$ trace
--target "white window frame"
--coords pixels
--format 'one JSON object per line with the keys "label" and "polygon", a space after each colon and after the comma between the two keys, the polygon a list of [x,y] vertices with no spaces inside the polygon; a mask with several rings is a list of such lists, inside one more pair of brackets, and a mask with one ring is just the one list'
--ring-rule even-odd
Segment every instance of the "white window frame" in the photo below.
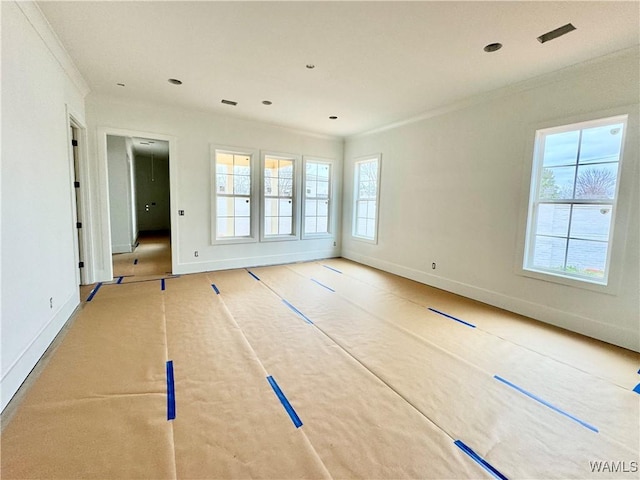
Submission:
{"label": "white window frame", "polygon": [[[254,243],[258,241],[260,202],[258,201],[259,195],[259,186],[260,176],[257,170],[259,163],[259,155],[258,150],[250,148],[219,145],[212,144],[210,148],[211,154],[211,207],[212,211],[211,220],[211,244],[216,245],[233,244]],[[251,181],[251,185],[249,201],[251,202],[250,225],[250,235],[239,237],[222,237],[218,238],[217,231],[217,203],[218,193],[217,191],[216,164],[217,153],[221,153],[250,156]]]}
{"label": "white window frame", "polygon": [[[334,210],[335,198],[334,200],[335,170],[335,160],[309,156],[304,156],[301,175],[302,181],[301,218],[301,235],[302,239],[308,239],[331,238],[335,237],[335,226],[334,221],[335,217]],[[306,233],[306,221],[307,179],[306,177],[307,163],[325,164],[329,165],[330,171],[328,193],[328,217],[327,221],[328,229],[327,233]]]}
{"label": "white window frame", "polygon": [[[302,159],[301,155],[278,152],[266,151],[261,151],[260,160],[260,237],[261,242],[300,240],[300,217],[301,211],[300,204],[299,185],[301,185],[301,167]],[[294,170],[293,175],[292,202],[292,234],[273,234],[267,235],[265,232],[265,212],[266,214],[265,202],[267,198],[265,190],[265,160],[267,157],[288,160],[293,160],[293,166]]]}
{"label": "white window frame", "polygon": [[[378,240],[378,233],[380,205],[381,165],[381,153],[360,157],[355,159],[353,168],[354,176],[353,186],[352,219],[352,238],[366,243],[377,244]],[[362,235],[358,235],[356,231],[357,225],[359,187],[359,166],[365,163],[377,161],[376,198],[374,237],[367,237]]]}
{"label": "white window frame", "polygon": [[[637,105],[624,107],[541,123],[531,127],[534,133],[530,136],[526,167],[523,178],[523,191],[529,193],[521,211],[520,233],[518,237],[518,254],[515,269],[518,274],[535,279],[598,292],[615,295],[618,291],[624,265],[625,238],[629,222],[630,207],[629,200],[632,196],[634,167],[632,159],[638,157],[638,146],[631,140],[635,137],[637,143],[637,134],[634,129],[638,129]],[[531,253],[530,240],[535,233],[532,229],[536,219],[533,214],[538,194],[539,179],[541,174],[542,161],[539,157],[539,131],[555,129],[557,134],[563,129],[567,131],[586,128],[617,121],[626,121],[619,160],[616,190],[613,201],[606,270],[604,279],[590,278],[535,268],[528,266]]]}

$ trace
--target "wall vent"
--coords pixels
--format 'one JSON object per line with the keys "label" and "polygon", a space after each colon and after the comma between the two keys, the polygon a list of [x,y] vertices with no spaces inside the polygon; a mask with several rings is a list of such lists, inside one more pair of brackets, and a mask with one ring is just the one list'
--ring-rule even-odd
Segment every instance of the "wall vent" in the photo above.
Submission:
{"label": "wall vent", "polygon": [[223,99],[222,98],[221,103],[233,106],[236,106],[237,104],[237,102],[229,100]]}
{"label": "wall vent", "polygon": [[541,43],[544,43],[550,41],[568,33],[576,29],[577,28],[570,23],[553,30],[543,34],[536,39]]}

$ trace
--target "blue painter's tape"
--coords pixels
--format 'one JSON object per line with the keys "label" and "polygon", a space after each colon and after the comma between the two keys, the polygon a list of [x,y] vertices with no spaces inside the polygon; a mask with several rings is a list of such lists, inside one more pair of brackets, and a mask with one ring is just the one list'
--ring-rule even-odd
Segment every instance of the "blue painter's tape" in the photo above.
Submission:
{"label": "blue painter's tape", "polygon": [[90,293],[86,301],[88,302],[92,300],[97,293],[100,288],[101,288],[102,284],[102,282],[99,282]]}
{"label": "blue painter's tape", "polygon": [[257,277],[254,273],[249,270],[247,270],[248,273],[257,280],[260,281],[259,277]]}
{"label": "blue painter's tape", "polygon": [[465,453],[489,472],[495,477],[501,480],[508,480],[506,476],[500,472],[494,467],[481,457],[469,447],[460,440],[455,440],[454,443],[457,446]]}
{"label": "blue painter's tape", "polygon": [[123,280],[124,277],[122,276],[120,276],[117,281],[116,283],[119,284],[121,284]]}
{"label": "blue painter's tape", "polygon": [[594,432],[598,433],[599,431],[596,427],[566,412],[552,404],[541,398],[527,391],[516,385],[497,375],[493,375],[495,379],[505,384],[529,397],[550,408],[558,413],[567,417],[580,424],[586,428]]}
{"label": "blue painter's tape", "polygon": [[134,260],[133,264],[136,265],[138,264],[138,259],[137,258],[135,259]]}
{"label": "blue painter's tape", "polygon": [[636,393],[640,394],[640,383],[632,390]]}
{"label": "blue painter's tape", "polygon": [[343,272],[340,271],[334,268],[327,265],[323,265],[323,267],[324,267],[338,273],[342,274]]}
{"label": "blue painter's tape", "polygon": [[219,289],[217,288],[215,284],[211,284],[211,286],[215,292],[215,293],[219,295],[220,293]]}
{"label": "blue painter's tape", "polygon": [[167,420],[172,420],[176,418],[175,388],[174,383],[173,361],[167,361],[166,364],[167,391]]}
{"label": "blue painter's tape", "polygon": [[476,326],[475,325],[468,322],[462,320],[450,315],[435,309],[428,307],[428,310],[434,312],[451,319],[460,323],[468,326],[472,328],[476,328]]}
{"label": "blue painter's tape", "polygon": [[163,279],[165,278],[161,279],[161,290],[164,291],[166,287],[165,283],[165,279]]}
{"label": "blue painter's tape", "polygon": [[272,376],[268,376],[267,379],[272,388],[290,417],[296,428],[300,428],[303,424],[299,417],[282,391],[275,380]]}
{"label": "blue painter's tape", "polygon": [[308,324],[313,324],[313,322],[295,307],[287,301],[283,299],[282,298],[283,303],[285,303],[288,307],[305,320]]}
{"label": "blue painter's tape", "polygon": [[311,282],[312,281],[328,290],[332,292],[335,292],[335,290],[333,289],[313,278],[311,278]]}

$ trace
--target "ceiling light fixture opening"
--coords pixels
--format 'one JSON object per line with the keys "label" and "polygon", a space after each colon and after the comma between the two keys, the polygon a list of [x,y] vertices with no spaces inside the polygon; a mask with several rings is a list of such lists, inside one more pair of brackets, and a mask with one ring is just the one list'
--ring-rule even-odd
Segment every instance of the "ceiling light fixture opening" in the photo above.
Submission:
{"label": "ceiling light fixture opening", "polygon": [[263,103],[261,104],[266,105],[272,105],[272,102],[268,100],[265,100],[261,102]]}
{"label": "ceiling light fixture opening", "polygon": [[558,28],[548,32],[536,38],[540,43],[544,43],[553,40],[570,32],[576,30],[576,27],[569,23]]}
{"label": "ceiling light fixture opening", "polygon": [[315,65],[313,64],[307,64],[306,67],[308,69],[314,69],[315,67]]}
{"label": "ceiling light fixture opening", "polygon": [[168,78],[168,82],[174,85],[182,85],[183,82],[179,80],[174,78],[170,78],[169,80]]}
{"label": "ceiling light fixture opening", "polygon": [[497,43],[491,43],[487,45],[484,47],[484,51],[489,53],[494,52],[502,48],[503,45],[501,43],[495,42]]}

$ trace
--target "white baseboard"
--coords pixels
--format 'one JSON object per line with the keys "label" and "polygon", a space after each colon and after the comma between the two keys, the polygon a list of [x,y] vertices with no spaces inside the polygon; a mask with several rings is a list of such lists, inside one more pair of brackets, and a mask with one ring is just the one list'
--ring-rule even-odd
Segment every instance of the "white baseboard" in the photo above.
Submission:
{"label": "white baseboard", "polygon": [[41,329],[30,344],[25,347],[25,348],[15,360],[7,369],[0,380],[0,410],[3,410],[12,398],[60,331],[72,315],[74,311],[79,304],[79,291],[75,291],[64,303]]}
{"label": "white baseboard", "polygon": [[213,261],[186,263],[178,263],[173,274],[181,274],[198,273],[211,271],[274,265],[339,257],[340,255],[336,249],[331,249],[284,254],[265,256],[243,257]]}
{"label": "white baseboard", "polygon": [[428,285],[522,315],[571,331],[637,352],[640,351],[640,331],[620,327],[582,316],[556,309],[543,304],[528,301],[460,282],[447,279],[394,263],[359,254],[352,251],[342,251],[342,257]]}

